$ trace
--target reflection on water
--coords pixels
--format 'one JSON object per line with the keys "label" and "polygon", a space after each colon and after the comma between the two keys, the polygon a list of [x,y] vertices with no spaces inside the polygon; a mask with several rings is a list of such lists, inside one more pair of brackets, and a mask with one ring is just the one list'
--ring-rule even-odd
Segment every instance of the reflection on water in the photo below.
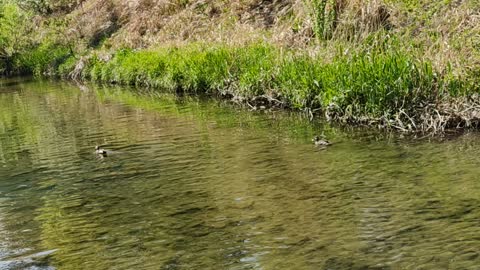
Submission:
{"label": "reflection on water", "polygon": [[[478,179],[480,159],[479,137],[471,134],[448,142],[414,142],[392,138],[377,139],[372,134],[345,131],[308,123],[300,117],[283,113],[255,113],[236,110],[217,102],[160,95],[154,98],[119,89],[82,89],[62,83],[17,80],[0,82],[0,269],[210,269],[478,269],[480,240],[480,183]],[[336,144],[325,150],[316,149],[309,139],[323,131]],[[97,158],[93,152],[98,143],[118,153],[103,159]]]}

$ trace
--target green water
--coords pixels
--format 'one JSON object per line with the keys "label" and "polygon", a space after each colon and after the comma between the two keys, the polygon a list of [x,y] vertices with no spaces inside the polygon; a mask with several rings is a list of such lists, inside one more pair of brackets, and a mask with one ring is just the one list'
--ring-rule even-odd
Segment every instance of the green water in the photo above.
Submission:
{"label": "green water", "polygon": [[[338,129],[319,123],[311,124],[299,115],[277,112],[248,112],[224,103],[194,98],[178,98],[168,95],[137,94],[121,88],[79,87],[64,83],[12,79],[0,81],[0,269],[331,269],[480,269],[480,136],[471,133],[443,142],[405,139],[365,131]],[[311,137],[322,132],[335,143],[331,148],[319,149],[311,144]],[[93,152],[98,143],[116,152],[105,158],[98,158]]]}

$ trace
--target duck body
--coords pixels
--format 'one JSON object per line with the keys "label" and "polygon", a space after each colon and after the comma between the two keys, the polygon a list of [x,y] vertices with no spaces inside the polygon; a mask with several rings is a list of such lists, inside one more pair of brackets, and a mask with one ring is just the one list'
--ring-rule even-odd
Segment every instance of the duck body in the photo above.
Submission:
{"label": "duck body", "polygon": [[107,157],[108,155],[108,151],[104,149],[103,150],[100,146],[96,146],[95,149],[95,154],[96,154],[102,157]]}
{"label": "duck body", "polygon": [[331,142],[327,140],[322,138],[322,140],[319,136],[315,136],[313,140],[312,140],[316,146],[329,146],[333,144]]}

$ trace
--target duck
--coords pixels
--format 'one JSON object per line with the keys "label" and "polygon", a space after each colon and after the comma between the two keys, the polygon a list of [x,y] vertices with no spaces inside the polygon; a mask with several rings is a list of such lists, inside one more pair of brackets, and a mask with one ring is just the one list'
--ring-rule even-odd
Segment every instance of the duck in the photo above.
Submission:
{"label": "duck", "polygon": [[99,146],[97,146],[99,145],[95,146],[95,154],[96,154],[102,157],[106,157],[108,154],[107,150],[103,149]]}
{"label": "duck", "polygon": [[333,144],[331,142],[327,140],[322,136],[322,138],[318,137],[320,136],[315,136],[312,140],[316,146],[329,146]]}

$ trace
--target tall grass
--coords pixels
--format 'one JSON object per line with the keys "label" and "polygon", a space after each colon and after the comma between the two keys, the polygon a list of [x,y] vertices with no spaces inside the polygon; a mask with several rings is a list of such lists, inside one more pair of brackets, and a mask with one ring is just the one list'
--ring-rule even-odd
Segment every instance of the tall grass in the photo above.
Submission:
{"label": "tall grass", "polygon": [[294,107],[303,108],[320,108],[335,107],[342,115],[353,116],[363,116],[378,117],[392,115],[401,109],[410,110],[420,103],[436,102],[439,91],[445,90],[429,63],[421,62],[399,52],[386,52],[378,54],[357,54],[350,57],[337,57],[332,63],[321,63],[321,59],[311,59],[307,57],[298,57],[285,60],[281,67],[276,81],[278,89],[286,99],[290,101]]}
{"label": "tall grass", "polygon": [[[319,56],[313,56],[293,50],[288,50],[262,43],[239,47],[232,47],[224,45],[214,45],[192,44],[181,47],[169,47],[147,50],[121,49],[110,57],[98,56],[94,54],[80,59],[87,59],[81,72],[82,78],[99,82],[139,86],[175,93],[185,93],[218,95],[232,97],[252,103],[258,100],[274,100],[295,109],[324,112],[330,116],[355,121],[382,119],[388,123],[392,119],[401,122],[406,119],[412,123],[416,119],[422,119],[422,109],[428,107],[435,108],[450,97],[467,97],[479,91],[475,83],[476,73],[466,77],[455,76],[450,70],[437,71],[431,63],[403,50],[396,40],[382,41],[373,38],[364,48],[348,53],[341,49],[327,60]],[[78,61],[67,48],[42,45],[16,58],[18,70],[39,75],[61,75],[67,77],[78,67]]]}
{"label": "tall grass", "polygon": [[337,17],[337,11],[336,7],[337,3],[337,0],[305,0],[310,11],[310,16],[313,21],[313,30],[317,38],[322,39],[328,39],[332,37]]}
{"label": "tall grass", "polygon": [[262,94],[264,90],[272,81],[271,75],[275,64],[275,48],[261,45],[248,47],[232,48],[221,46],[208,47],[192,46],[181,48],[164,48],[155,50],[143,51],[122,50],[116,53],[111,61],[105,63],[94,56],[88,68],[84,72],[84,76],[93,80],[131,85],[147,86],[175,91],[190,92],[202,92],[209,93],[235,91],[236,94],[251,96]]}
{"label": "tall grass", "polygon": [[[465,94],[465,82],[448,74],[441,75],[432,68],[432,64],[418,59],[397,49],[382,49],[361,51],[347,55],[339,54],[331,61],[279,49],[264,43],[237,48],[218,45],[209,47],[197,45],[175,48],[164,48],[142,51],[120,50],[108,62],[93,56],[83,72],[84,78],[102,82],[152,87],[172,92],[202,93],[223,95],[227,94],[248,99],[257,96],[267,95],[279,99],[290,107],[301,109],[329,110],[340,116],[355,118],[362,117],[376,118],[381,117],[391,118],[401,110],[405,112],[414,114],[417,107],[427,104],[432,104],[444,97]],[[67,68],[63,73],[68,74]]]}
{"label": "tall grass", "polygon": [[59,68],[71,55],[70,49],[64,46],[60,46],[51,44],[42,44],[30,50],[27,50],[21,54],[17,55],[14,59],[14,72],[20,74],[32,74],[36,76],[51,75],[57,75]]}

